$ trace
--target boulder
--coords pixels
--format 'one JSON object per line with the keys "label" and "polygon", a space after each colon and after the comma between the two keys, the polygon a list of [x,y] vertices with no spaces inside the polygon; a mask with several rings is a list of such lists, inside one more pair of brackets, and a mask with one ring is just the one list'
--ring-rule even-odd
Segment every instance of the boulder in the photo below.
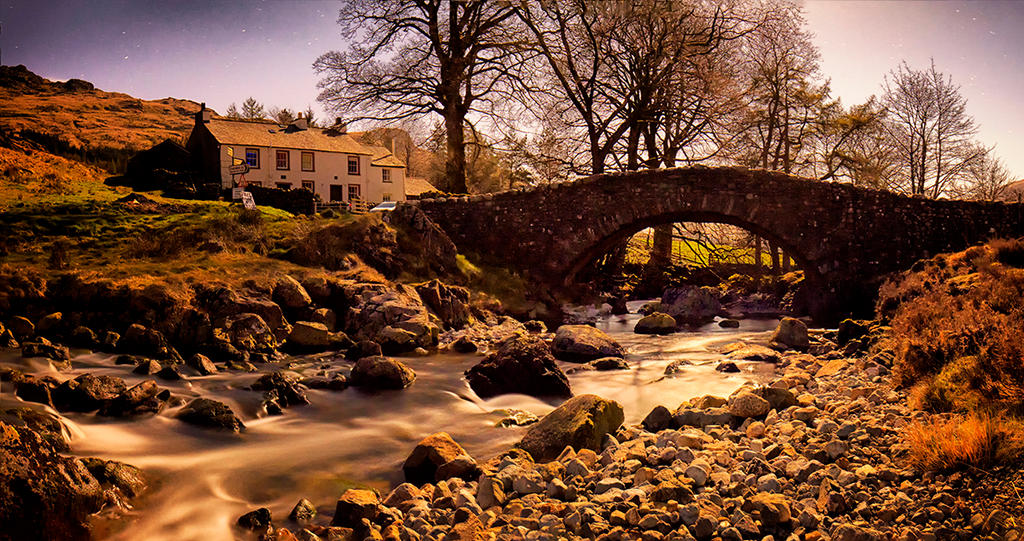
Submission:
{"label": "boulder", "polygon": [[804,322],[798,319],[790,317],[785,317],[780,321],[771,338],[770,342],[774,345],[780,346],[785,349],[793,349],[801,351],[806,351],[809,346],[809,339],[807,326]]}
{"label": "boulder", "polygon": [[516,335],[502,342],[497,351],[466,371],[466,375],[469,385],[478,396],[486,398],[502,394],[517,393],[539,396],[549,396],[570,397],[572,393],[566,376],[558,367],[546,343],[535,335]]}
{"label": "boulder", "polygon": [[759,417],[767,414],[771,407],[769,402],[763,398],[755,394],[748,391],[744,391],[730,398],[728,406],[729,413],[739,418]]}
{"label": "boulder", "polygon": [[844,346],[849,342],[853,340],[859,339],[869,334],[872,321],[868,320],[862,320],[844,319],[839,325],[837,330],[836,341],[839,346]]}
{"label": "boulder", "polygon": [[382,356],[382,351],[380,345],[374,341],[368,340],[361,340],[346,351],[346,359],[352,360],[356,360],[366,357]]}
{"label": "boulder", "polygon": [[54,403],[59,411],[89,412],[97,410],[126,390],[126,385],[123,379],[105,375],[97,376],[90,374],[83,374],[73,379],[67,380],[58,386],[53,392]]}
{"label": "boulder", "polygon": [[672,419],[672,413],[664,406],[658,405],[645,417],[641,423],[644,429],[650,432],[655,433],[671,427]]}
{"label": "boulder", "polygon": [[120,492],[129,498],[134,498],[142,494],[147,486],[142,470],[131,465],[116,461],[93,458],[85,458],[83,463],[94,477],[102,484],[117,488]]}
{"label": "boulder", "polygon": [[624,418],[622,406],[614,401],[604,399],[595,395],[588,394],[571,398],[529,428],[527,432],[517,446],[526,451],[536,460],[545,462],[553,460],[568,446],[576,450],[589,449],[600,452],[602,441],[606,434],[612,434],[622,425]]}
{"label": "boulder", "polygon": [[292,277],[284,274],[277,282],[273,290],[272,296],[272,300],[282,307],[293,310],[305,308],[309,306],[312,302],[311,297],[302,285]]}
{"label": "boulder", "polygon": [[709,322],[722,311],[718,290],[710,287],[701,287],[688,286],[677,288],[669,288],[664,291],[660,304],[660,311],[672,316],[679,324],[699,324]]}
{"label": "boulder", "polygon": [[215,400],[203,398],[198,398],[193,400],[178,413],[177,418],[187,423],[203,427],[238,432],[244,431],[245,427],[242,422],[226,404]]}
{"label": "boulder", "polygon": [[380,345],[382,352],[387,355],[396,355],[409,352],[419,347],[416,334],[407,330],[390,326],[385,326],[378,334],[375,339]]}
{"label": "boulder", "polygon": [[776,364],[782,359],[779,353],[769,348],[758,345],[743,345],[737,349],[731,351],[726,355],[729,359],[750,361],[759,362],[766,362]]}
{"label": "boulder", "polygon": [[163,368],[160,363],[152,359],[144,359],[146,358],[140,360],[137,366],[133,369],[133,373],[141,375],[153,375],[159,373]]}
{"label": "boulder", "polygon": [[625,357],[625,352],[623,348],[603,331],[587,325],[563,325],[557,329],[551,348],[553,354],[558,359],[571,362],[586,362],[604,357]]}
{"label": "boulder", "polygon": [[38,377],[31,375],[24,375],[15,381],[15,394],[24,401],[35,402],[54,407],[52,396],[53,392],[59,384],[57,380],[51,376]]}
{"label": "boulder", "polygon": [[349,380],[351,385],[371,390],[396,389],[403,389],[413,384],[416,378],[416,373],[400,361],[382,356],[366,357],[359,360],[352,369]]}
{"label": "boulder", "polygon": [[99,340],[95,332],[87,327],[83,326],[77,326],[72,331],[67,342],[76,347],[94,349],[99,344]]}
{"label": "boulder", "polygon": [[279,344],[275,335],[262,317],[254,313],[242,313],[225,318],[223,330],[217,328],[214,332],[216,337],[219,332],[225,333],[228,342],[236,348],[242,351],[253,352],[267,352],[276,349]]}
{"label": "boulder", "polygon": [[266,508],[260,508],[244,514],[236,520],[236,524],[239,528],[253,532],[262,535],[268,535],[273,531],[271,511]]}
{"label": "boulder", "polygon": [[170,391],[161,388],[152,380],[146,380],[124,391],[117,396],[103,405],[98,413],[102,416],[119,417],[158,413],[166,407],[171,397]]}
{"label": "boulder", "polygon": [[51,343],[48,339],[40,337],[33,341],[27,341],[22,343],[22,357],[26,358],[37,357],[41,357],[49,359],[60,365],[68,362],[70,358],[70,350],[65,346]]}
{"label": "boulder", "polygon": [[302,351],[322,351],[328,348],[330,344],[329,330],[327,324],[307,321],[297,321],[292,327],[292,329],[287,339],[287,345],[291,348]]}
{"label": "boulder", "polygon": [[724,328],[740,328],[740,321],[735,319],[727,318],[728,319],[723,319],[718,323],[719,327]]}
{"label": "boulder", "polygon": [[587,365],[598,371],[623,370],[629,370],[629,364],[624,359],[616,357],[607,357],[593,360]]}
{"label": "boulder", "polygon": [[186,362],[187,366],[193,369],[201,375],[210,375],[218,372],[216,365],[207,356],[197,353],[189,358]]}
{"label": "boulder", "polygon": [[451,344],[451,349],[456,352],[465,354],[477,352],[479,348],[477,344],[470,339],[469,336],[462,336]]}
{"label": "boulder", "polygon": [[445,479],[437,476],[438,469],[460,457],[465,457],[472,461],[467,452],[445,432],[439,432],[426,437],[420,441],[407,458],[403,465],[403,472],[407,481],[417,486]]}
{"label": "boulder", "polygon": [[377,494],[373,491],[362,489],[347,489],[337,501],[335,514],[330,525],[358,529],[362,528],[362,520],[366,519],[372,522],[380,512],[381,503]]}
{"label": "boulder", "polygon": [[289,373],[278,371],[261,376],[251,387],[254,390],[265,391],[265,397],[276,399],[276,403],[285,408],[298,405],[308,405],[309,401],[304,391],[299,385],[297,376]]}
{"label": "boulder", "polygon": [[7,327],[18,340],[24,340],[35,335],[35,326],[31,321],[24,317],[20,316],[13,316],[8,322]]}
{"label": "boulder", "polygon": [[169,343],[164,334],[157,330],[149,328],[139,324],[132,324],[120,338],[117,343],[118,349],[123,352],[144,355],[163,360],[180,360],[179,355]]}
{"label": "boulder", "polygon": [[654,312],[640,319],[636,324],[633,331],[638,334],[654,334],[663,335],[672,333],[676,331],[677,325],[676,320],[670,315],[660,312]]}
{"label": "boulder", "polygon": [[303,525],[310,523],[317,516],[317,511],[313,503],[306,499],[304,497],[298,501],[289,514],[289,520],[297,523]]}
{"label": "boulder", "polygon": [[53,336],[59,335],[63,331],[65,324],[64,318],[62,312],[54,312],[39,319],[36,325],[36,333],[40,335]]}

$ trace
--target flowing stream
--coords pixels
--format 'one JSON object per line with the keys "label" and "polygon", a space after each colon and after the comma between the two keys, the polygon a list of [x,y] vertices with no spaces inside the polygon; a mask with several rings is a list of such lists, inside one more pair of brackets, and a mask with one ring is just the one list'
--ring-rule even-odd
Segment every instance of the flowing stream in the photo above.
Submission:
{"label": "flowing stream", "polygon": [[[63,416],[72,436],[73,454],[122,461],[144,469],[151,487],[135,504],[137,508],[114,524],[98,524],[100,536],[112,540],[233,540],[231,525],[239,515],[258,507],[268,507],[279,524],[299,498],[310,499],[324,513],[333,514],[334,501],[346,488],[357,485],[375,487],[383,493],[402,481],[401,463],[422,437],[445,430],[479,461],[502,452],[520,439],[527,427],[497,428],[509,407],[542,416],[558,405],[524,395],[504,395],[482,401],[463,380],[463,372],[483,358],[479,355],[446,354],[401,359],[418,374],[410,389],[370,394],[351,388],[344,391],[307,390],[310,405],[286,409],[284,415],[256,418],[262,393],[244,389],[261,375],[226,372],[174,382],[156,381],[179,395],[208,397],[228,403],[248,427],[242,435],[224,434],[191,426],[173,418],[178,407],[144,419],[117,419],[70,413]],[[597,325],[627,348],[630,370],[574,372],[568,375],[574,394],[593,393],[622,403],[627,423],[638,423],[658,403],[672,409],[689,398],[706,394],[727,395],[745,382],[762,377],[757,364],[744,364],[742,373],[722,374],[713,369],[720,356],[714,348],[736,340],[765,339],[777,320],[743,320],[739,329],[723,329],[714,324],[667,336],[644,336],[631,333],[639,315],[601,317]],[[130,386],[147,378],[133,374],[128,366],[114,366],[114,355],[88,354],[75,357],[74,370],[56,373],[43,363],[29,365],[12,354],[0,358],[0,364],[64,379],[88,372],[123,377]],[[291,370],[308,375],[322,372],[327,361],[317,357],[297,357]],[[0,407],[33,405],[16,399],[8,386],[0,390]],[[693,363],[674,378],[663,377],[666,366],[681,359]],[[347,369],[350,363],[337,360],[330,370]],[[577,366],[571,363],[559,363],[564,372]]]}

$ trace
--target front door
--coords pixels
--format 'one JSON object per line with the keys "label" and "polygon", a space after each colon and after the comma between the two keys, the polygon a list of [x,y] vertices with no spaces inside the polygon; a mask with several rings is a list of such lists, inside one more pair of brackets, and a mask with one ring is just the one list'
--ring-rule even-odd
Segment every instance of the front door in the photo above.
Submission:
{"label": "front door", "polygon": [[361,199],[361,188],[359,184],[348,184],[348,191],[349,201]]}
{"label": "front door", "polygon": [[335,185],[331,184],[330,187],[330,201],[344,201],[344,185]]}

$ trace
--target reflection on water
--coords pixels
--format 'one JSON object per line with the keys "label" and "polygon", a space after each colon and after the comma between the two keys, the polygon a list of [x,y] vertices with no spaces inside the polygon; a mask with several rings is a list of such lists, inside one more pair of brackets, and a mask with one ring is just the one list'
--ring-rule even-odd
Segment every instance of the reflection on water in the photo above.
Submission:
{"label": "reflection on water", "polygon": [[[418,375],[410,389],[372,394],[350,389],[340,392],[308,390],[310,405],[288,409],[283,416],[255,418],[262,394],[245,390],[259,375],[226,373],[161,384],[180,395],[209,397],[229,404],[248,426],[242,435],[221,434],[186,425],[174,419],[175,410],[133,421],[101,418],[91,415],[67,414],[74,454],[124,461],[142,468],[156,481],[129,518],[108,534],[108,539],[232,540],[230,525],[241,514],[261,505],[270,508],[275,517],[284,517],[299,498],[308,498],[330,515],[337,495],[353,484],[368,485],[386,491],[401,480],[401,463],[422,436],[445,430],[481,461],[506,449],[521,437],[525,428],[495,428],[504,408],[527,410],[541,417],[558,405],[523,395],[505,395],[483,400],[473,394],[461,375],[482,358],[478,355],[445,355],[403,359]],[[726,395],[746,381],[758,377],[755,365],[739,374],[716,373],[714,346],[740,339],[765,338],[765,332],[775,327],[775,320],[746,320],[739,329],[723,329],[714,324],[668,336],[642,336],[631,333],[638,314],[605,318],[597,324],[627,348],[630,370],[606,372],[580,371],[568,375],[574,394],[594,393],[623,404],[627,423],[637,423],[658,403],[672,409],[691,397],[706,394]],[[61,379],[87,372],[119,376],[131,384],[144,380],[123,366],[114,366],[112,356],[91,353],[77,358],[74,371],[51,374]],[[298,357],[291,370],[311,376],[325,364],[320,358]],[[692,363],[675,378],[663,378],[665,366],[682,358]],[[49,371],[43,364],[26,367],[21,360],[10,356],[0,359],[5,364],[40,373]],[[9,407],[17,401],[7,388],[0,388],[0,405]],[[332,369],[349,366],[343,361],[336,361]],[[577,365],[560,363],[564,371]]]}

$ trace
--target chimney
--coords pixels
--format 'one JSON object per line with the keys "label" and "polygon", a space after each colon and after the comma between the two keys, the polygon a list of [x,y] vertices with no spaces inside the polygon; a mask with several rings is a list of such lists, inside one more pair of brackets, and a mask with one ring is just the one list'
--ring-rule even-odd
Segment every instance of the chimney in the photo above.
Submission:
{"label": "chimney", "polygon": [[202,102],[200,110],[196,113],[195,117],[197,125],[203,123],[209,123],[211,118],[211,110],[207,109],[205,102]]}

